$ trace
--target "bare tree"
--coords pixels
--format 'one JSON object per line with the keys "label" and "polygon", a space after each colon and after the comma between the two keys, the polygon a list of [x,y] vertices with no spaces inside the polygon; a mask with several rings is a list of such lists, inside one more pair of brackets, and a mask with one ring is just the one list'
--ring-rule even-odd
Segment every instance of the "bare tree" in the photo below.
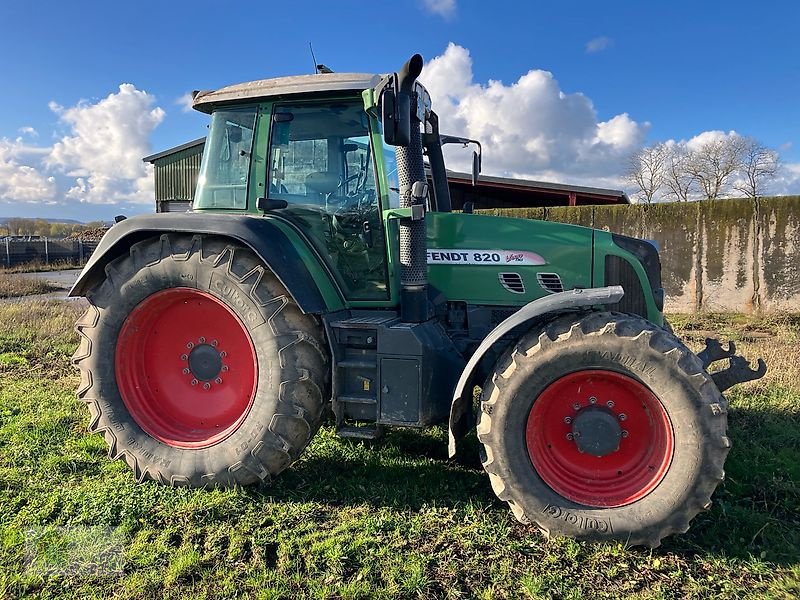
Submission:
{"label": "bare tree", "polygon": [[662,143],[657,144],[640,149],[630,156],[625,177],[627,181],[638,188],[638,195],[640,200],[650,204],[659,190],[665,185],[665,169],[670,150],[666,144]]}
{"label": "bare tree", "polygon": [[51,223],[43,219],[36,219],[35,224],[36,229],[36,233],[41,236],[48,237],[51,235],[51,230],[52,228]]}
{"label": "bare tree", "polygon": [[734,188],[749,198],[756,199],[762,190],[764,180],[775,176],[779,166],[778,152],[768,148],[752,137],[744,138],[744,143],[741,161],[740,173],[742,178],[734,184]]}
{"label": "bare tree", "polygon": [[690,157],[685,147],[675,144],[668,147],[668,151],[665,159],[664,174],[664,186],[669,190],[667,195],[678,201],[688,201],[689,196],[696,190],[697,181],[695,177],[687,172],[686,165]]}
{"label": "bare tree", "polygon": [[7,220],[7,224],[9,231],[9,235],[21,235],[23,229],[25,225],[25,219],[19,218],[12,218]]}
{"label": "bare tree", "polygon": [[690,152],[685,163],[686,173],[694,178],[698,183],[707,200],[715,200],[726,190],[732,176],[741,167],[745,144],[743,137],[734,134],[706,142]]}

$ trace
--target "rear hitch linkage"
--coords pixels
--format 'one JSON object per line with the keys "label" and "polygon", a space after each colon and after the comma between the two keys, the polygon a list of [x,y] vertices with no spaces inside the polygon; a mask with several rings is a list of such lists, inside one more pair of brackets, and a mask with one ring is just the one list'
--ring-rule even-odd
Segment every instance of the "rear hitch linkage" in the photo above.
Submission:
{"label": "rear hitch linkage", "polygon": [[736,348],[734,342],[730,341],[726,350],[718,340],[713,338],[707,338],[705,348],[697,355],[701,360],[704,368],[707,369],[712,363],[726,358],[730,359],[729,368],[710,374],[721,393],[735,385],[745,382],[759,379],[765,375],[767,368],[763,359],[758,358],[758,368],[752,369],[748,361],[744,357],[736,355]]}

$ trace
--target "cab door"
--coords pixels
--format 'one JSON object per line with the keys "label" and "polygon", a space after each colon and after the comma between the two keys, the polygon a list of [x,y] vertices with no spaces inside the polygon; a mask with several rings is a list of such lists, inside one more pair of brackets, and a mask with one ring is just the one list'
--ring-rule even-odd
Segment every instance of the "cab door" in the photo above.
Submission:
{"label": "cab door", "polygon": [[292,222],[313,244],[334,275],[346,299],[350,301],[386,301],[390,299],[385,243],[369,120],[361,100],[355,99],[276,103],[272,107],[267,163],[266,194],[269,199],[286,201],[286,208],[275,210],[275,214]]}

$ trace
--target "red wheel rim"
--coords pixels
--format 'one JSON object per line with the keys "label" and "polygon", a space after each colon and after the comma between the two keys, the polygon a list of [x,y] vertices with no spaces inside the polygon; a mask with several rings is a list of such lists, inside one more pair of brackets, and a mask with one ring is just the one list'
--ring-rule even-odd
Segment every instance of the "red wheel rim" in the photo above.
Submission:
{"label": "red wheel rim", "polygon": [[534,402],[527,421],[526,442],[529,455],[535,469],[549,487],[563,497],[589,507],[616,507],[628,505],[642,498],[656,488],[666,474],[672,458],[674,442],[671,423],[660,401],[644,384],[626,375],[606,370],[583,370],[562,377],[549,385]]}
{"label": "red wheel rim", "polygon": [[232,434],[241,424],[252,406],[257,382],[257,366],[254,346],[244,325],[228,306],[210,294],[189,288],[174,288],[155,293],[141,302],[126,319],[121,329],[115,352],[115,369],[118,388],[127,409],[139,426],[152,437],[170,446],[184,448],[203,448],[218,443]]}

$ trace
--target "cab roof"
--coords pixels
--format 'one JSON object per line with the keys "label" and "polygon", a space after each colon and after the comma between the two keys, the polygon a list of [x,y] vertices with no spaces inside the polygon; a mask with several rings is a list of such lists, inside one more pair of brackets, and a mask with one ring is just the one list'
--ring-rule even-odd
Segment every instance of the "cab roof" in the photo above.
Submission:
{"label": "cab roof", "polygon": [[266,79],[236,84],[213,91],[199,91],[194,94],[192,107],[196,110],[210,114],[217,105],[237,103],[244,101],[280,96],[287,96],[315,92],[334,92],[357,91],[373,88],[381,81],[382,75],[356,73],[323,73]]}

